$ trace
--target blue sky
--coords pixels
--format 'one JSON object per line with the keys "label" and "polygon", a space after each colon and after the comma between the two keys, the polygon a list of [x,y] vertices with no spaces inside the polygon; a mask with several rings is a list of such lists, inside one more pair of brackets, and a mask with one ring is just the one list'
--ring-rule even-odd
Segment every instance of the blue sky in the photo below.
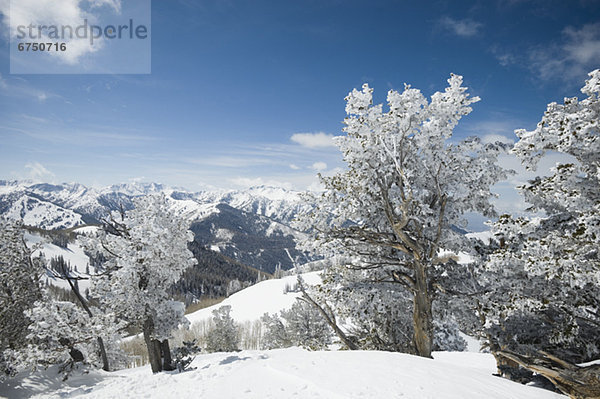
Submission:
{"label": "blue sky", "polygon": [[[341,134],[345,94],[366,82],[375,89],[376,102],[384,102],[387,89],[402,89],[405,82],[429,95],[444,88],[450,73],[462,74],[471,93],[483,98],[456,131],[457,137],[499,135],[513,141],[515,128],[533,129],[549,102],[578,94],[588,71],[600,67],[600,1],[588,0],[387,1],[296,0],[292,1],[181,0],[177,1],[152,1],[152,73],[141,75],[10,75],[7,19],[4,15],[0,50],[0,179],[34,178],[54,182],[79,182],[93,186],[132,181],[154,181],[195,190],[208,186],[236,188],[254,184],[276,184],[301,190],[314,184],[316,171],[330,172],[341,165],[338,151],[331,145],[328,136]],[[120,4],[120,0],[94,0],[108,8]],[[0,0],[0,10],[7,14],[9,0]],[[86,2],[63,0],[77,8]]]}

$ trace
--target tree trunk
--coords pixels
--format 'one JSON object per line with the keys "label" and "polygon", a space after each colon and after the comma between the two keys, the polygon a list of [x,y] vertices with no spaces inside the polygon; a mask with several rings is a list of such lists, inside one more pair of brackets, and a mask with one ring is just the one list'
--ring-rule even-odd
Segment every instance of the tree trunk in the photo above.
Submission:
{"label": "tree trunk", "polygon": [[143,326],[143,333],[148,352],[149,361],[151,365],[152,372],[155,373],[162,371],[161,358],[161,346],[159,341],[152,338],[152,334],[154,330],[154,324],[151,316],[148,316]]}
{"label": "tree trunk", "polygon": [[168,339],[166,339],[161,342],[161,349],[163,360],[163,370],[170,371],[175,370],[172,360]]}
{"label": "tree trunk", "polygon": [[105,371],[109,371],[109,364],[105,348],[103,341],[101,337],[97,337],[97,340],[103,365],[103,370]]}
{"label": "tree trunk", "polygon": [[[80,293],[78,288],[71,280],[66,270],[63,270],[63,276],[68,282],[70,286],[72,291],[76,296],[82,306],[91,319],[93,315],[86,301]],[[103,363],[103,371],[110,371],[109,364],[104,344],[102,338],[98,336],[97,339],[101,356]]]}
{"label": "tree trunk", "polygon": [[413,309],[413,322],[414,336],[413,338],[416,354],[423,357],[431,358],[433,342],[433,328],[432,307],[425,266],[418,260],[415,264],[415,287]]}

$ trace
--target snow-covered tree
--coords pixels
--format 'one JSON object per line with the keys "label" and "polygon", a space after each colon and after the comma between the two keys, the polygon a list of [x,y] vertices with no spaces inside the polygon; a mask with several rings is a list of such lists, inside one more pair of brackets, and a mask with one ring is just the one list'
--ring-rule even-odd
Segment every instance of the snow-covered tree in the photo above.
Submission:
{"label": "snow-covered tree", "polygon": [[[477,212],[489,216],[495,215],[489,199],[492,195],[489,188],[506,175],[497,164],[497,155],[505,149],[500,143],[484,145],[478,137],[452,142],[453,130],[461,118],[471,112],[471,104],[480,99],[469,96],[462,84],[462,77],[451,74],[446,91],[434,93],[429,102],[419,90],[406,86],[403,92],[391,90],[387,97],[389,110],[384,113],[382,105],[373,105],[372,89],[364,85],[361,91],[353,90],[346,98],[345,136],[335,138],[348,168],[332,177],[319,176],[325,191],[313,199],[316,205],[313,211],[301,218],[300,227],[315,232],[306,247],[315,249],[326,257],[345,255],[346,263],[330,268],[325,277],[327,294],[347,286],[341,268],[358,272],[352,277],[371,283],[373,288],[386,283],[384,290],[392,293],[398,290],[408,291],[412,297],[412,352],[430,358],[433,342],[433,323],[432,302],[436,284],[435,271],[443,268],[448,259],[438,256],[440,249],[455,251],[468,247],[467,239],[452,227],[465,225],[464,213]],[[394,297],[384,295],[380,303],[393,303]],[[368,319],[374,316],[372,312],[359,317]]]}
{"label": "snow-covered tree", "polygon": [[236,323],[230,315],[231,306],[227,305],[214,310],[212,319],[214,326],[209,331],[206,338],[206,349],[210,352],[229,352],[239,350],[239,344],[240,340]]}
{"label": "snow-covered tree", "polygon": [[237,279],[232,279],[227,285],[226,296],[229,296],[241,290],[242,288],[242,283]]}
{"label": "snow-covered tree", "polygon": [[532,205],[531,209],[545,216],[533,218],[502,216],[494,226],[494,231],[502,247],[492,255],[487,265],[488,270],[504,277],[505,283],[489,293],[483,306],[488,329],[499,332],[499,349],[508,349],[527,354],[533,350],[544,350],[576,363],[587,360],[600,354],[600,342],[597,331],[600,321],[600,117],[600,70],[594,70],[581,91],[587,98],[565,98],[563,104],[551,103],[534,131],[519,130],[515,132],[520,139],[513,151],[528,169],[535,170],[538,161],[549,151],[569,155],[571,160],[556,165],[550,176],[536,178],[520,188],[527,201]]}
{"label": "snow-covered tree", "polygon": [[292,341],[284,324],[280,317],[276,314],[271,315],[266,312],[260,319],[264,327],[264,333],[261,342],[261,349],[271,349],[284,348],[292,346]]}
{"label": "snow-covered tree", "polygon": [[301,346],[308,349],[315,350],[325,349],[331,342],[333,332],[327,323],[316,308],[302,299],[298,299],[290,309],[281,311],[279,315],[274,315],[264,314],[261,320],[266,329],[262,341],[263,348],[268,349],[280,348],[292,346]]}
{"label": "snow-covered tree", "polygon": [[[93,278],[90,295],[99,299],[101,303],[130,325],[142,329],[148,350],[153,372],[161,371],[163,367],[170,368],[171,360],[168,339],[172,331],[181,324],[186,322],[183,303],[171,300],[168,291],[171,286],[180,279],[185,270],[197,262],[187,247],[187,243],[193,240],[193,235],[188,229],[188,223],[170,210],[167,200],[164,195],[138,197],[134,201],[135,208],[119,215],[115,215],[108,221],[91,246],[102,252],[106,260],[103,265],[104,271]],[[160,363],[164,357],[164,366]]]}
{"label": "snow-covered tree", "polygon": [[39,366],[46,367],[53,364],[63,364],[63,370],[69,372],[74,364],[79,362],[96,366],[102,366],[106,363],[103,358],[106,355],[113,369],[117,369],[126,365],[126,355],[120,349],[118,345],[120,338],[119,330],[124,327],[123,323],[118,321],[113,314],[100,312],[96,307],[88,308],[92,316],[77,303],[51,300],[46,294],[44,300],[36,302],[36,306],[25,312],[30,321],[27,348],[20,353],[22,364],[35,368]]}
{"label": "snow-covered tree", "polygon": [[14,360],[13,351],[23,348],[27,342],[28,328],[32,321],[23,313],[34,307],[36,301],[41,298],[41,290],[40,279],[43,272],[43,261],[32,258],[32,253],[25,243],[24,238],[24,230],[22,224],[5,220],[0,217],[0,375],[10,375],[17,371],[16,366],[10,359]]}
{"label": "snow-covered tree", "polygon": [[300,299],[295,302],[290,309],[281,311],[280,313],[281,317],[285,322],[286,329],[293,345],[301,346],[313,350],[318,350],[326,348],[328,344],[330,344],[333,331],[315,308],[314,306]]}

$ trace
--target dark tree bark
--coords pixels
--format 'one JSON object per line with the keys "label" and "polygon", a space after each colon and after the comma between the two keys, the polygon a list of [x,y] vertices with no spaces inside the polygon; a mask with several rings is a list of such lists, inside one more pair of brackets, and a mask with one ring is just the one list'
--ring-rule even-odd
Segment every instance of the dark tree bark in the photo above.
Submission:
{"label": "dark tree bark", "polygon": [[161,349],[163,361],[163,370],[170,371],[177,369],[173,366],[172,358],[169,343],[167,338],[161,342]]}
{"label": "dark tree bark", "polygon": [[433,327],[432,304],[425,267],[420,261],[415,261],[415,283],[413,305],[413,319],[414,337],[413,337],[416,354],[423,357],[431,358],[433,342]]}
{"label": "dark tree bark", "polygon": [[151,316],[148,316],[143,326],[143,330],[144,340],[146,344],[148,352],[149,361],[151,365],[152,372],[155,373],[162,371],[161,356],[161,345],[159,341],[151,337],[154,331],[154,324]]}

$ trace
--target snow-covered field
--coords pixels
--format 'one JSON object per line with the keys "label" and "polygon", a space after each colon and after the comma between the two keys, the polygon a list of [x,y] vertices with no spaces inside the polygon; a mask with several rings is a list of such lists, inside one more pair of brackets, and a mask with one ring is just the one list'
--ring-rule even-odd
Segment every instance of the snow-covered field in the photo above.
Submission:
{"label": "snow-covered field", "polygon": [[230,398],[323,398],[327,399],[360,398],[387,399],[399,398],[424,399],[428,398],[469,399],[548,399],[565,397],[542,389],[518,384],[492,375],[495,370],[494,358],[487,354],[462,352],[450,353],[434,353],[434,360],[396,353],[369,351],[345,351],[311,352],[296,348],[267,351],[244,351],[232,353],[199,354],[191,365],[197,369],[190,371],[152,374],[149,366],[109,373],[98,371],[72,379],[61,385],[55,376],[44,374],[19,380],[22,386],[16,387],[17,380],[0,387],[0,396],[11,398],[116,398],[177,398],[225,399]]}

